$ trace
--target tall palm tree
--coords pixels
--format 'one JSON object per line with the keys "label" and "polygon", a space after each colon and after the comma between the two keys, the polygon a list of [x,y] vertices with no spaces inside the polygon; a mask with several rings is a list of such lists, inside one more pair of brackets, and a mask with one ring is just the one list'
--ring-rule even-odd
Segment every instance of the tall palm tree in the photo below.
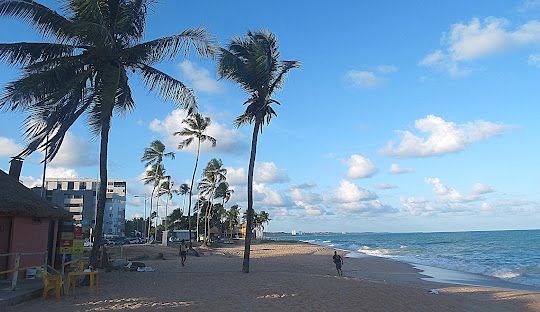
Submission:
{"label": "tall palm tree", "polygon": [[[166,197],[165,212],[165,217],[169,216],[168,215],[168,206],[169,202],[172,198],[173,192],[174,181],[171,181],[171,177],[167,176],[164,181],[163,181],[159,187],[158,194],[158,196],[162,196],[165,195]],[[167,218],[165,218],[164,230],[168,230]]]}
{"label": "tall palm tree", "polygon": [[275,35],[267,31],[250,32],[243,38],[233,38],[227,48],[221,50],[219,58],[219,76],[236,82],[248,93],[249,97],[246,102],[247,106],[243,114],[236,118],[235,123],[238,127],[245,124],[254,124],[248,173],[248,192],[247,225],[243,265],[242,271],[248,274],[251,239],[251,231],[253,224],[253,176],[258,136],[264,124],[268,124],[273,116],[278,116],[270,104],[281,104],[272,97],[274,92],[283,86],[285,76],[289,70],[300,67],[299,61],[280,61],[280,54],[278,48],[278,43]]}
{"label": "tall palm tree", "polygon": [[[153,188],[150,199],[150,211],[152,211],[154,193],[160,185],[161,181],[162,180],[157,178],[163,178],[165,170],[164,167],[160,166],[165,158],[174,159],[175,157],[174,152],[166,152],[166,146],[159,140],[155,140],[150,143],[150,146],[145,148],[143,154],[141,158],[141,162],[144,162],[146,167],[153,166],[154,170],[156,170],[155,179],[151,182],[154,182]],[[161,177],[157,172],[158,168],[163,170]],[[159,198],[157,203],[159,205]]]}
{"label": "tall palm tree", "polygon": [[205,214],[206,225],[205,228],[205,241],[207,240],[210,228],[210,221],[212,209],[216,192],[216,190],[220,185],[220,184],[225,182],[227,170],[223,168],[223,164],[221,160],[213,159],[209,161],[206,167],[203,171],[203,179],[199,185],[199,189],[200,193],[205,195],[209,198],[210,204]]}
{"label": "tall palm tree", "polygon": [[[214,56],[216,49],[212,40],[204,29],[189,29],[177,34],[142,43],[150,0],[65,0],[64,15],[32,0],[2,0],[0,4],[0,16],[11,16],[28,23],[51,42],[28,43],[24,42],[0,44],[0,59],[12,65],[22,66],[22,78],[6,84],[4,94],[0,101],[0,108],[26,111],[29,115],[26,121],[29,144],[19,156],[26,156],[38,149],[48,148],[48,161],[54,159],[68,130],[81,115],[86,114],[91,131],[100,138],[100,183],[98,192],[94,247],[91,253],[91,264],[96,266],[102,238],[103,219],[107,186],[107,167],[109,135],[113,114],[128,114],[135,106],[128,78],[138,75],[150,90],[155,92],[164,99],[179,103],[190,112],[196,109],[196,99],[192,91],[181,82],[154,67],[156,63],[175,57],[180,53],[188,53],[190,47],[194,47],[197,54],[204,56]],[[47,122],[41,121],[44,115]]]}
{"label": "tall palm tree", "polygon": [[189,193],[189,185],[186,183],[184,183],[180,185],[178,189],[174,190],[174,193],[183,196],[183,202],[182,213],[184,213],[185,209],[185,205],[186,197]]}
{"label": "tall palm tree", "polygon": [[[149,215],[152,216],[152,201],[154,194],[161,182],[165,177],[165,169],[163,163],[155,163],[150,169],[146,171],[146,175],[143,178],[143,182],[148,185],[151,184],[153,188],[151,194],[151,202],[149,210]],[[149,221],[148,229],[147,238],[150,238],[150,230],[152,223],[152,218],[149,218],[148,223]],[[156,212],[157,214],[157,207]]]}
{"label": "tall palm tree", "polygon": [[179,149],[183,149],[189,147],[195,139],[197,142],[197,151],[195,164],[189,189],[188,204],[188,229],[190,241],[190,247],[192,247],[191,222],[190,215],[191,217],[191,204],[192,200],[194,183],[199,159],[201,143],[207,141],[211,142],[212,146],[215,147],[217,142],[215,138],[204,134],[211,121],[209,117],[205,117],[198,113],[196,113],[189,116],[181,122],[187,124],[187,127],[180,131],[173,134],[186,137],[178,146]]}

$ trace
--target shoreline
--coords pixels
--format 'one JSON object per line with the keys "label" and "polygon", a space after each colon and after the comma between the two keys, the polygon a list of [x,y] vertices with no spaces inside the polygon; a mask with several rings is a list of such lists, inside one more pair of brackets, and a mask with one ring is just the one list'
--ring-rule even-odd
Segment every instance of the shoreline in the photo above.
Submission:
{"label": "shoreline", "polygon": [[430,265],[419,264],[403,260],[390,257],[386,257],[371,255],[358,251],[354,251],[333,247],[335,246],[320,245],[310,241],[298,240],[291,240],[291,242],[295,242],[309,244],[316,246],[325,247],[340,252],[344,252],[346,257],[350,259],[356,259],[368,257],[372,257],[384,261],[393,261],[405,264],[418,271],[418,278],[423,281],[437,283],[444,285],[473,286],[474,287],[485,287],[497,289],[515,290],[530,291],[540,293],[540,287],[526,284],[515,283],[499,278],[487,275],[438,267]]}

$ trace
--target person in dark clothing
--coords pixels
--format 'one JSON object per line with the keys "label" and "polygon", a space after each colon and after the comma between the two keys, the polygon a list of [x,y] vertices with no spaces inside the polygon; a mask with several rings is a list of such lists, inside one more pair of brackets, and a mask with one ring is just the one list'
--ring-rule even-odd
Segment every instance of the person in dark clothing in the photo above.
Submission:
{"label": "person in dark clothing", "polygon": [[342,276],[342,271],[343,259],[339,254],[338,256],[337,251],[335,251],[334,253],[333,260],[334,264],[335,262],[336,269],[338,273],[339,276]]}
{"label": "person in dark clothing", "polygon": [[188,248],[187,244],[186,244],[184,239],[182,239],[180,246],[180,253],[182,266],[184,266],[186,261]]}

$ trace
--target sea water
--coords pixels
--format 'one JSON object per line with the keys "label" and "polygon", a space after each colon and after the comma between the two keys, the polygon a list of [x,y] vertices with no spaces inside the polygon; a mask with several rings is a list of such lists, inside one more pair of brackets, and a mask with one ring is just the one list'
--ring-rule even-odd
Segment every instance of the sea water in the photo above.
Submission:
{"label": "sea water", "polygon": [[485,231],[463,232],[415,233],[305,233],[294,236],[283,233],[271,233],[265,234],[272,239],[284,239],[299,240],[367,255],[390,258],[410,263],[464,272],[484,275],[515,283],[540,287],[540,230],[519,230],[515,231]]}

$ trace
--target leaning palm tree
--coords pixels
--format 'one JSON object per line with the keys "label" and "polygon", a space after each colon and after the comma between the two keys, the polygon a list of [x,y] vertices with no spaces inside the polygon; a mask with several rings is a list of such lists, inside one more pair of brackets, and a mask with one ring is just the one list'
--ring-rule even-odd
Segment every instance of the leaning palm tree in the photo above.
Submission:
{"label": "leaning palm tree", "polygon": [[[152,192],[150,199],[150,211],[152,210],[153,200],[153,195],[156,190],[160,185],[161,180],[156,178],[160,177],[163,178],[165,169],[161,165],[164,158],[174,159],[175,157],[174,152],[166,152],[166,146],[159,140],[155,140],[150,143],[150,146],[145,148],[143,155],[141,158],[141,162],[145,162],[144,163],[146,167],[152,166],[156,172],[154,176],[154,184]],[[163,171],[161,177],[157,172],[158,169],[162,169]],[[159,205],[159,198],[158,203]]]}
{"label": "leaning palm tree", "polygon": [[28,146],[19,156],[26,156],[38,149],[48,148],[48,161],[54,159],[68,130],[81,115],[86,114],[91,131],[100,138],[100,182],[97,199],[97,212],[94,233],[95,241],[91,254],[91,264],[96,266],[102,238],[103,217],[106,198],[108,146],[111,121],[114,114],[128,114],[135,106],[128,78],[138,75],[150,90],[155,92],[165,100],[172,100],[191,112],[196,108],[196,99],[192,91],[181,82],[154,67],[156,63],[176,57],[180,53],[187,54],[192,46],[200,56],[214,56],[216,50],[212,40],[204,29],[189,29],[177,34],[142,43],[148,9],[153,0],[65,0],[64,15],[32,0],[1,0],[0,5],[0,16],[12,16],[28,23],[51,42],[32,43],[24,42],[0,44],[0,59],[12,65],[22,66],[22,78],[6,84],[4,94],[0,101],[0,108],[28,111],[27,128]]}
{"label": "leaning palm tree", "polygon": [[185,205],[186,197],[189,193],[189,185],[186,183],[184,183],[180,185],[178,189],[174,190],[174,193],[183,196],[183,202],[182,213],[186,212],[185,211]]}
{"label": "leaning palm tree", "polygon": [[226,49],[221,49],[219,60],[219,76],[236,82],[248,93],[249,97],[246,102],[247,106],[243,114],[237,117],[235,122],[236,126],[254,123],[250,159],[248,171],[248,191],[247,228],[245,242],[244,258],[242,271],[248,274],[251,239],[251,231],[253,224],[253,176],[256,154],[258,135],[265,123],[269,124],[272,117],[277,115],[270,104],[281,104],[272,97],[274,92],[283,86],[285,76],[289,70],[300,67],[299,61],[279,61],[280,55],[275,35],[267,31],[249,32],[245,38],[233,38]]}
{"label": "leaning palm tree", "polygon": [[[167,176],[164,181],[163,181],[159,187],[158,192],[158,196],[161,196],[166,195],[165,213],[166,218],[168,215],[168,206],[169,202],[172,198],[173,192],[174,181],[171,181],[171,176]],[[165,217],[164,231],[168,230],[168,225],[167,220]]]}
{"label": "leaning palm tree", "polygon": [[199,185],[199,192],[209,198],[210,204],[205,214],[206,225],[205,226],[205,241],[207,240],[210,227],[210,221],[216,191],[220,185],[225,182],[227,170],[223,168],[223,164],[221,160],[213,159],[209,161],[206,167],[203,171],[203,178]]}
{"label": "leaning palm tree", "polygon": [[[146,175],[142,178],[145,185],[152,185],[152,190],[150,200],[151,198],[151,202],[149,211],[149,215],[152,215],[152,201],[153,197],[161,182],[165,177],[165,169],[163,163],[155,163],[150,169],[146,171]],[[150,238],[150,230],[152,222],[152,217],[147,221],[149,222],[148,229],[147,238]],[[157,207],[156,212],[157,214]],[[159,196],[158,199],[159,201]]]}
{"label": "leaning palm tree", "polygon": [[192,247],[191,222],[191,207],[195,177],[198,165],[201,143],[207,141],[211,142],[212,146],[216,147],[216,139],[208,135],[204,134],[211,121],[209,117],[205,117],[198,113],[196,113],[181,121],[189,126],[180,131],[173,134],[186,137],[178,146],[179,149],[183,149],[189,147],[195,139],[197,142],[197,151],[195,165],[189,190],[188,203],[188,223],[189,241],[190,247]]}

